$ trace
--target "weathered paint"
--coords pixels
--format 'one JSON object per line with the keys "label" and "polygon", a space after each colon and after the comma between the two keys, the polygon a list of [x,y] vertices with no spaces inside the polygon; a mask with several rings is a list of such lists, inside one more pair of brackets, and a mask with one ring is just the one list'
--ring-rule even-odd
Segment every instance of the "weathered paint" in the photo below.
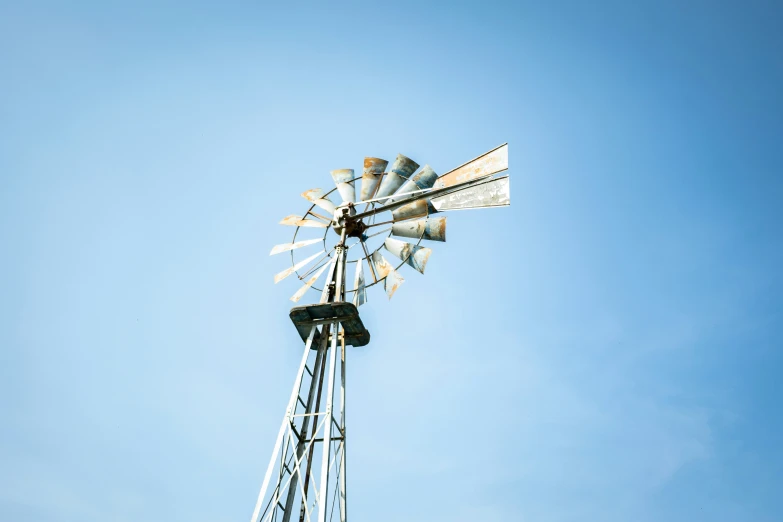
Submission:
{"label": "weathered paint", "polygon": [[377,186],[385,169],[388,164],[387,160],[371,157],[365,157],[360,194],[361,201],[372,199],[375,194]]}
{"label": "weathered paint", "polygon": [[398,190],[401,185],[413,174],[419,166],[415,161],[399,153],[390,171],[383,179],[375,197],[386,197],[391,195]]}
{"label": "weathered paint", "polygon": [[428,218],[406,221],[399,223],[395,223],[392,227],[392,234],[399,237],[405,237],[419,239],[419,238],[436,241],[445,241],[446,223],[446,217],[437,217],[435,218]]}
{"label": "weathered paint", "polygon": [[[312,326],[316,326],[334,322],[340,322],[343,331],[341,335],[346,345],[363,346],[369,343],[370,335],[363,323],[355,305],[347,302],[331,302],[295,307],[291,309],[289,316],[305,342],[309,336]],[[311,348],[315,343],[311,343]]]}
{"label": "weathered paint", "polygon": [[441,197],[432,198],[432,206],[438,211],[506,206],[510,205],[510,197],[509,176],[503,176],[484,183],[451,193]]}
{"label": "weathered paint", "polygon": [[434,188],[443,188],[486,175],[494,174],[508,169],[508,144],[504,144],[478,157],[439,177],[435,183]]}
{"label": "weathered paint", "polygon": [[423,247],[392,238],[385,238],[384,248],[402,261],[423,274],[428,260],[432,252],[430,248]]}
{"label": "weathered paint", "polygon": [[353,304],[358,307],[367,302],[366,291],[363,269],[363,259],[359,258],[357,262],[354,284],[355,291],[354,295]]}
{"label": "weathered paint", "polygon": [[302,287],[289,299],[294,302],[298,302],[301,298],[306,292],[316,281],[321,275],[329,265],[329,263],[323,265]]}
{"label": "weathered paint", "polygon": [[[412,203],[420,199],[430,199],[446,195],[450,193],[462,190],[470,186],[478,185],[486,182],[490,180],[492,175],[491,174],[439,189],[431,189],[422,193],[415,193],[406,197],[401,197],[397,200],[387,201],[366,211],[360,212],[353,216],[355,219],[360,220],[379,213],[388,211],[392,212],[397,209]],[[379,200],[385,198],[375,198]]]}
{"label": "weathered paint", "polygon": [[[429,165],[425,165],[421,170],[405,182],[397,191],[397,193],[402,194],[431,188],[439,177]],[[405,196],[402,196],[398,198],[390,198],[390,201],[400,199]]]}
{"label": "weathered paint", "polygon": [[338,170],[334,170],[330,172],[344,203],[351,202],[351,203],[355,202],[355,190],[353,182],[354,174],[354,169],[340,169]]}
{"label": "weathered paint", "polygon": [[384,287],[388,297],[390,299],[402,283],[404,283],[404,279],[382,255],[379,251],[374,251],[371,257],[375,270],[378,275],[379,279],[383,279],[384,283]]}
{"label": "weathered paint", "polygon": [[302,193],[301,196],[316,205],[325,210],[332,215],[337,207],[328,199],[323,190],[319,188],[314,189],[311,189]]}
{"label": "weathered paint", "polygon": [[319,221],[307,219],[296,215],[289,215],[284,218],[280,222],[280,224],[284,225],[305,227],[326,228],[330,225],[329,224]]}
{"label": "weathered paint", "polygon": [[425,217],[430,214],[436,213],[437,211],[431,204],[429,200],[421,199],[410,203],[392,211],[393,222],[397,222],[415,218]]}
{"label": "weathered paint", "polygon": [[323,238],[316,238],[318,239],[306,240],[294,243],[279,244],[274,247],[270,253],[270,255],[273,255],[292,250],[296,249],[316,243],[323,242]]}
{"label": "weathered paint", "polygon": [[274,283],[276,284],[302,268],[314,260],[318,257],[323,255],[324,251],[323,250],[319,252],[300,262],[293,266],[286,269],[275,275],[274,279]]}

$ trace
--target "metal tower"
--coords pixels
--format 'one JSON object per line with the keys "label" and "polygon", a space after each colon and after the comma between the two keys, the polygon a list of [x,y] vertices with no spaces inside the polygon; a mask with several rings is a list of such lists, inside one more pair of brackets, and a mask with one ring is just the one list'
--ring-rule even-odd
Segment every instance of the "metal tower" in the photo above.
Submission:
{"label": "metal tower", "polygon": [[[367,301],[367,288],[382,282],[389,299],[404,281],[398,271],[404,263],[423,274],[432,249],[420,245],[422,241],[445,241],[446,217],[432,215],[451,210],[506,206],[511,203],[508,176],[494,176],[508,168],[508,146],[504,144],[439,177],[427,164],[418,173],[419,164],[400,154],[387,172],[388,161],[377,158],[365,158],[363,176],[355,178],[353,169],[331,171],[336,188],[328,192],[314,188],[301,195],[313,204],[303,216],[290,215],[280,223],[296,227],[292,242],[275,246],[270,255],[290,251],[292,266],[275,275],[275,284],[295,273],[304,284],[290,300],[298,302],[310,288],[321,292],[320,303],[292,308],[289,315],[305,345],[299,368],[252,517],[250,522],[325,522],[339,516],[340,522],[347,520],[345,395],[346,387],[346,346],[365,346],[371,339],[359,316],[358,307]],[[294,256],[302,248],[320,244],[322,249],[299,262]],[[348,264],[355,264],[353,285],[346,284]],[[400,260],[396,268],[382,255],[381,248]],[[336,206],[328,197],[337,189],[343,202]],[[365,284],[364,264],[369,268],[372,282]],[[325,272],[326,278],[322,289],[313,286]],[[358,201],[354,182],[360,179],[361,185]],[[414,239],[415,243],[402,241],[392,236]],[[316,207],[327,212],[329,216],[318,214]],[[339,394],[335,408],[335,392],[338,388]],[[305,238],[309,232],[317,237]]]}

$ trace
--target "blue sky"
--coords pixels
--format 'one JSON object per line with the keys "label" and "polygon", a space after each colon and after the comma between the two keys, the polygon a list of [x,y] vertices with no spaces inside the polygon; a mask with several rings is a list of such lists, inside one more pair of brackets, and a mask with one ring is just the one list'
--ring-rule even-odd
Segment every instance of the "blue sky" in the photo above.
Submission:
{"label": "blue sky", "polygon": [[271,246],[290,238],[278,219],[306,208],[300,191],[330,184],[329,169],[361,167],[362,157],[405,154],[442,173],[504,142],[510,143],[511,208],[450,215],[448,243],[436,245],[425,276],[403,268],[406,281],[390,303],[376,291],[361,312],[374,341],[349,355],[349,510],[353,519],[452,521],[779,521],[783,471],[781,395],[781,139],[783,124],[780,7],[771,2],[394,3],[274,6],[260,3],[144,2],[129,5],[24,3],[0,5],[0,240],[4,248],[0,261],[0,519],[18,521],[245,520],[249,519],[302,349],[287,314],[295,281],[271,282],[286,260],[267,256]]}

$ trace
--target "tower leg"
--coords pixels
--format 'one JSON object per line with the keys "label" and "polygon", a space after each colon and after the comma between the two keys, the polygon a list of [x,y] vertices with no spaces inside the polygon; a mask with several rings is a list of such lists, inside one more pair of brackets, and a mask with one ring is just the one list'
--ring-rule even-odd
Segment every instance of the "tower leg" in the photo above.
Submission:
{"label": "tower leg", "polygon": [[[317,325],[311,328],[283,421],[281,425],[253,514],[251,522],[291,522],[295,509],[300,507],[300,522],[324,522],[333,515],[334,503],[339,502],[339,521],[346,522],[345,469],[345,339],[341,322],[323,324],[320,333]],[[345,249],[340,247],[329,269],[327,281],[320,302],[344,301]],[[340,359],[339,385],[340,389],[339,404],[340,409],[339,422],[335,418],[333,405],[334,400],[338,350]],[[316,481],[314,455],[320,455],[320,476]],[[326,387],[325,399],[321,400],[324,383]]]}
{"label": "tower leg", "polygon": [[345,340],[343,336],[341,340],[341,361],[340,366],[341,378],[340,382],[341,386],[340,391],[340,426],[342,439],[341,443],[339,481],[340,522],[346,522],[347,517],[346,488],[346,445],[347,439],[345,425],[346,373],[346,357]]}
{"label": "tower leg", "polygon": [[[262,485],[252,518],[250,522],[258,522],[263,507],[265,512],[269,510],[269,501],[265,507],[264,502],[266,494],[272,475],[277,457],[281,450],[287,432],[291,422],[291,415],[296,409],[298,399],[304,373],[307,368],[307,363],[311,350],[312,343],[317,332],[317,328],[313,327],[305,345],[305,349],[294,384],[293,389],[283,421],[277,437],[275,445]],[[280,487],[279,479],[275,485],[273,498],[276,498],[279,493]]]}

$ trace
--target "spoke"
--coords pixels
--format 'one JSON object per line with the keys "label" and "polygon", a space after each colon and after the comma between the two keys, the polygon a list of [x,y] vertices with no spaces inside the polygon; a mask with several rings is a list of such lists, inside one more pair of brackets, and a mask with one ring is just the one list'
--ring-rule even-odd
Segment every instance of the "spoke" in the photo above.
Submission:
{"label": "spoke", "polygon": [[405,196],[422,193],[423,192],[428,192],[434,189],[430,188],[421,189],[405,192],[400,193],[396,193],[390,196],[386,196],[365,201],[362,201],[362,203],[370,203],[382,201],[401,196]]}
{"label": "spoke", "polygon": [[364,242],[363,240],[361,243],[369,264],[373,278],[375,283],[379,282],[378,281],[373,264],[372,260]]}
{"label": "spoke", "polygon": [[322,264],[318,265],[327,258],[329,257],[329,255],[334,248],[333,246],[326,254],[316,261],[313,267],[305,273],[298,277],[301,281],[302,280],[310,274],[324,265]]}
{"label": "spoke", "polygon": [[365,237],[368,239],[387,232],[393,229],[391,228],[393,227],[389,227],[385,229],[375,233]]}
{"label": "spoke", "polygon": [[311,210],[307,213],[313,216],[321,219],[329,223],[333,222],[332,221],[332,219],[324,216],[320,214],[316,213]]}
{"label": "spoke", "polygon": [[392,220],[385,221],[383,222],[375,223],[368,225],[366,225],[366,228],[369,228],[378,226],[383,225],[394,223],[395,222],[392,218]]}

